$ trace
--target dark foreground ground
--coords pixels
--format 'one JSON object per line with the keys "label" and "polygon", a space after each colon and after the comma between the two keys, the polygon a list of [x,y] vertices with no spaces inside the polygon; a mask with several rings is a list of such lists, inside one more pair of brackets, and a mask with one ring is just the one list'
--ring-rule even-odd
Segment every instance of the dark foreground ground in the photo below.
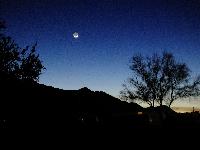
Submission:
{"label": "dark foreground ground", "polygon": [[200,115],[198,112],[181,114],[176,113],[164,115],[160,112],[145,112],[142,114],[131,113],[127,114],[120,114],[114,115],[110,114],[103,116],[86,112],[78,112],[68,113],[56,112],[51,113],[50,113],[49,109],[47,113],[43,112],[38,114],[35,111],[33,114],[29,112],[20,112],[23,113],[22,115],[18,115],[19,112],[14,112],[4,119],[0,120],[0,125],[1,129],[6,130],[11,130],[32,131],[36,130],[47,131],[85,131],[89,130],[93,131],[111,130],[109,131],[122,130],[136,131],[145,130],[154,130],[189,129],[196,129],[200,130]]}

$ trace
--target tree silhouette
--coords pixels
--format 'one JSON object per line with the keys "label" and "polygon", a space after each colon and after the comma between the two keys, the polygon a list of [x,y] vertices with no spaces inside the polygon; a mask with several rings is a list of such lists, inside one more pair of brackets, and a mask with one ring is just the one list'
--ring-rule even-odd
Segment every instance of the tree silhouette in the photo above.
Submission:
{"label": "tree silhouette", "polygon": [[20,79],[25,80],[33,81],[37,81],[39,80],[39,76],[42,72],[42,69],[45,69],[43,65],[42,64],[41,60],[39,58],[39,54],[36,54],[36,48],[37,44],[36,44],[31,47],[30,53],[27,53],[28,49],[28,47],[21,52],[22,57],[21,58],[21,62],[19,70],[19,75]]}
{"label": "tree silhouette", "polygon": [[29,51],[29,49],[28,45],[27,47],[23,49],[18,46],[12,38],[3,34],[3,29],[5,29],[5,25],[3,21],[0,21],[0,29],[1,33],[0,40],[0,75],[2,79],[11,77],[12,78],[16,78],[22,80],[34,81],[38,81],[39,80],[39,76],[45,68],[42,64],[42,62],[39,58],[39,56],[36,52],[36,48],[37,44],[33,45]]}
{"label": "tree silhouette", "polygon": [[164,102],[170,107],[173,102],[178,99],[193,96],[200,96],[200,76],[193,82],[191,82],[190,77],[190,71],[186,64],[177,62],[172,54],[167,52],[163,52],[162,56],[155,54],[151,57],[144,58],[143,56],[139,54],[132,57],[130,68],[133,71],[134,77],[128,79],[128,84],[123,84],[124,88],[120,93],[122,99],[132,101],[139,101],[147,103],[151,106],[155,106],[155,102],[162,106]]}

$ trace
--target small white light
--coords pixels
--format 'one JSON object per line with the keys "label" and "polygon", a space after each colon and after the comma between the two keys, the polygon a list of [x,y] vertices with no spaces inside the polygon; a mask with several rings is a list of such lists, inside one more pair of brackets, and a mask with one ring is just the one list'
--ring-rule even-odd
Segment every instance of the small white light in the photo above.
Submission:
{"label": "small white light", "polygon": [[76,32],[75,33],[74,31],[73,36],[76,40],[79,36],[80,35]]}

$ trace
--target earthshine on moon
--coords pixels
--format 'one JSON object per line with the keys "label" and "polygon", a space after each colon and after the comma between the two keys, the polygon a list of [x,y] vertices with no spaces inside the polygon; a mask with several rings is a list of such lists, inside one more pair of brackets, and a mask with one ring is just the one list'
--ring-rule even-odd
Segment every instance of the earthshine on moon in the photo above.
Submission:
{"label": "earthshine on moon", "polygon": [[74,31],[73,36],[76,40],[79,36],[80,35],[76,32],[75,33]]}

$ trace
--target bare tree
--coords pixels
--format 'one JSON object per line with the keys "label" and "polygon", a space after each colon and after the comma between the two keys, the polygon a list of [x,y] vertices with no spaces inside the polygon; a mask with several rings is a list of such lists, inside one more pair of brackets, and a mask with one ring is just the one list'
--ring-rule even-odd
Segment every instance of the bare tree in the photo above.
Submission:
{"label": "bare tree", "polygon": [[121,98],[126,100],[133,101],[139,101],[147,103],[151,106],[155,106],[155,103],[158,103],[160,105],[166,104],[170,107],[173,102],[178,99],[193,96],[200,96],[200,76],[192,83],[190,79],[190,71],[186,64],[177,62],[172,54],[167,52],[163,52],[162,56],[155,54],[151,57],[144,58],[143,56],[139,54],[132,57],[130,68],[133,72],[133,77],[128,79],[128,84],[124,84],[124,90],[120,91]]}

